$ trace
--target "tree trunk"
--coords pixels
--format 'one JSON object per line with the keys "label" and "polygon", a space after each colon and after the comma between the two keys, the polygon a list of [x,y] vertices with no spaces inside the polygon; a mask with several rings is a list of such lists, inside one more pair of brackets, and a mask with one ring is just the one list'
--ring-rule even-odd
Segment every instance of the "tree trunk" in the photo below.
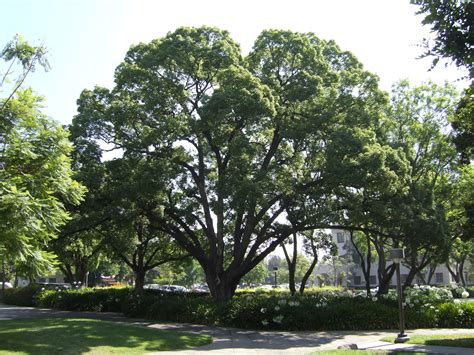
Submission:
{"label": "tree trunk", "polygon": [[228,279],[224,277],[222,278],[218,278],[213,275],[208,276],[206,273],[206,280],[210,290],[211,295],[216,303],[221,303],[226,302],[231,300],[234,294],[238,284],[238,281],[233,281]]}
{"label": "tree trunk", "polygon": [[411,261],[413,262],[409,264],[410,269],[406,279],[404,283],[403,287],[406,288],[411,286],[416,275],[420,273],[429,263],[429,258],[426,258],[426,255],[424,255],[422,261],[417,266],[417,260],[415,259]]}
{"label": "tree trunk", "polygon": [[369,233],[366,229],[365,233],[367,246],[366,263],[367,266],[365,270],[363,269],[364,276],[366,283],[366,287],[367,297],[371,297],[371,283],[370,279],[371,267],[371,256],[372,258],[371,242]]}
{"label": "tree trunk", "polygon": [[383,269],[383,273],[379,268],[379,274],[378,272],[379,280],[379,288],[377,293],[378,295],[387,294],[390,287],[390,282],[395,272],[395,264],[393,264],[388,267]]}
{"label": "tree trunk", "polygon": [[2,278],[1,293],[0,298],[3,298],[4,293],[5,289],[6,276],[5,265],[5,259],[6,258],[2,257]]}
{"label": "tree trunk", "polygon": [[299,292],[302,296],[303,294],[305,289],[306,283],[313,271],[318,261],[318,256],[314,257],[312,262],[309,268],[303,277],[300,287]]}
{"label": "tree trunk", "polygon": [[354,238],[353,231],[350,231],[350,238],[352,245],[354,249],[358,255],[360,260],[359,264],[362,270],[362,274],[363,274],[366,287],[367,298],[368,297],[370,297],[370,278],[371,260],[370,239],[368,242],[368,250],[365,256],[362,253],[357,246],[357,245],[354,240]]}
{"label": "tree trunk", "polygon": [[466,286],[466,281],[464,275],[464,265],[466,258],[465,256],[460,262],[459,267],[459,273],[461,282],[463,286]]}
{"label": "tree trunk", "polygon": [[282,246],[287,264],[288,265],[289,279],[288,278],[290,293],[293,297],[296,293],[295,276],[296,269],[297,255],[297,238],[296,234],[293,234],[293,253],[292,258],[290,258],[288,253],[284,244],[282,244]]}
{"label": "tree trunk", "polygon": [[142,268],[136,268],[132,271],[134,271],[135,279],[135,288],[134,286],[135,291],[141,292],[143,291],[143,287],[145,282],[145,278],[146,270]]}
{"label": "tree trunk", "polygon": [[427,285],[430,285],[436,269],[436,264],[432,265],[430,265],[428,273],[428,276],[426,282]]}
{"label": "tree trunk", "polygon": [[460,282],[460,280],[457,265],[455,265],[455,270],[452,269],[449,263],[446,263],[446,266],[449,272],[456,283],[457,284],[461,283]]}

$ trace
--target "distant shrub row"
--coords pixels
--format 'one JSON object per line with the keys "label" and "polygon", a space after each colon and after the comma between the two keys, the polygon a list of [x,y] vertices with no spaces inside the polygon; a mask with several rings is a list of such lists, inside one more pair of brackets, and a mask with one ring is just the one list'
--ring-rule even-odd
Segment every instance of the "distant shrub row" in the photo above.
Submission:
{"label": "distant shrub row", "polygon": [[[11,304],[41,307],[75,311],[121,312],[130,317],[139,317],[157,321],[165,321],[208,324],[252,329],[307,330],[357,330],[398,329],[398,308],[393,294],[379,298],[367,298],[359,293],[330,291],[292,297],[286,294],[270,293],[238,293],[231,302],[216,305],[208,294],[181,293],[177,294],[149,291],[139,294],[128,288],[110,288],[67,290],[46,290],[40,287],[31,286],[24,288],[6,290],[4,302]],[[406,311],[406,328],[441,327],[457,327],[470,328],[474,327],[474,302],[457,302],[445,291],[427,287],[407,291],[408,300]]]}

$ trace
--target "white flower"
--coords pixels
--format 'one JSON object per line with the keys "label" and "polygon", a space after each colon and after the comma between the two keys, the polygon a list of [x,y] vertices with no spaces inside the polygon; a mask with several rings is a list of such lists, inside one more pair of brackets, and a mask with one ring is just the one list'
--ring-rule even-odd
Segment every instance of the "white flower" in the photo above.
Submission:
{"label": "white flower", "polygon": [[461,295],[463,299],[464,298],[468,298],[469,296],[469,291],[468,293],[465,289],[465,291],[463,291]]}
{"label": "white flower", "polygon": [[275,316],[273,319],[274,322],[277,323],[281,323],[284,317],[283,315],[278,315],[280,316]]}
{"label": "white flower", "polygon": [[372,297],[372,301],[375,301],[373,302],[377,301],[377,297],[373,296],[375,297]]}
{"label": "white flower", "polygon": [[262,320],[261,322],[264,326],[268,325],[268,321],[265,319],[266,320]]}
{"label": "white flower", "polygon": [[261,310],[261,313],[266,313],[267,309],[265,308],[261,308],[260,312]]}
{"label": "white flower", "polygon": [[274,310],[275,308],[275,311],[279,311],[280,309],[280,307],[279,306],[275,306]]}

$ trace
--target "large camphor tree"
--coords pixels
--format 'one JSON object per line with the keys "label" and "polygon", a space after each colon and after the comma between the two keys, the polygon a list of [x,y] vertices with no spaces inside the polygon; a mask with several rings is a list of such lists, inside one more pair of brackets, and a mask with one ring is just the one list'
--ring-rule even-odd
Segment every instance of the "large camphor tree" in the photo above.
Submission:
{"label": "large camphor tree", "polygon": [[[376,77],[366,71],[352,54],[340,50],[333,41],[324,41],[309,33],[303,34],[286,31],[265,31],[258,37],[252,51],[243,58],[239,47],[226,32],[208,27],[196,28],[182,28],[150,43],[133,46],[115,72],[116,86],[111,90],[100,88],[83,91],[79,100],[79,113],[73,121],[74,130],[86,140],[106,142],[108,148],[120,148],[122,159],[136,159],[152,168],[153,174],[147,174],[147,198],[154,202],[147,206],[146,217],[151,227],[171,237],[201,264],[214,300],[225,301],[232,297],[240,279],[259,263],[283,241],[295,232],[329,226],[332,199],[326,188],[325,166],[328,146],[337,132],[354,127],[371,133],[377,126],[388,98],[378,90]],[[379,164],[385,169],[383,158]]]}

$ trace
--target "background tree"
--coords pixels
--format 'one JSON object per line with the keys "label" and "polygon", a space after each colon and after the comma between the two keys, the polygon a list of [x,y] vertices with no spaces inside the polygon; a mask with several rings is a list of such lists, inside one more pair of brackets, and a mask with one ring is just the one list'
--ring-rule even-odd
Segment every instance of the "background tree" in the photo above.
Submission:
{"label": "background tree", "polygon": [[452,174],[457,164],[456,150],[448,133],[449,118],[453,115],[458,96],[456,90],[450,85],[441,86],[431,83],[412,88],[406,80],[395,85],[392,96],[392,114],[394,126],[392,128],[392,143],[394,147],[402,150],[410,165],[410,180],[408,193],[401,197],[399,201],[393,205],[397,207],[399,235],[394,238],[405,246],[407,252],[406,263],[410,270],[404,286],[409,286],[417,274],[428,265],[433,258],[447,257],[449,251],[450,239],[445,210],[443,206],[443,199],[438,193],[438,189],[443,179]]}
{"label": "background tree", "polygon": [[366,287],[367,297],[370,297],[371,293],[371,281],[370,277],[372,273],[371,268],[372,263],[376,261],[377,253],[376,249],[374,247],[373,241],[370,237],[370,232],[368,231],[363,232],[357,231],[350,231],[351,248],[354,252],[352,256],[355,263],[360,266],[365,282]]}
{"label": "background tree", "polygon": [[265,261],[261,262],[243,277],[241,281],[249,285],[253,284],[257,285],[262,284],[264,284],[271,274],[269,271],[268,266],[263,262]]}
{"label": "background tree", "polygon": [[161,212],[157,205],[156,196],[150,186],[145,187],[147,174],[153,173],[148,166],[135,159],[122,158],[107,162],[109,176],[106,180],[106,193],[111,199],[112,208],[109,212],[109,220],[98,227],[106,243],[115,256],[119,258],[131,268],[135,275],[135,289],[139,291],[143,289],[146,272],[171,261],[181,261],[189,256],[169,235],[163,233],[159,228],[152,223],[150,216]]}
{"label": "background tree", "polygon": [[465,91],[462,99],[459,103],[456,116],[452,118],[452,126],[456,133],[454,139],[457,147],[461,154],[464,163],[468,163],[473,158],[474,150],[474,86],[472,82],[474,75],[473,69],[474,57],[474,38],[472,26],[474,15],[474,4],[470,1],[454,0],[423,0],[415,2],[420,6],[417,14],[425,16],[421,24],[430,26],[434,37],[432,41],[425,39],[423,43],[426,51],[421,57],[434,57],[432,66],[435,66],[441,58],[449,58],[459,67],[463,67],[468,70],[471,84]]}
{"label": "background tree", "polygon": [[[351,53],[341,51],[333,42],[322,41],[312,34],[300,34],[287,31],[265,31],[260,35],[248,57],[243,59],[238,45],[230,39],[227,32],[207,27],[196,28],[181,28],[161,39],[132,47],[116,72],[116,87],[111,91],[99,88],[82,93],[75,124],[84,131],[84,137],[91,140],[100,139],[123,149],[125,155],[139,156],[161,170],[149,179],[163,180],[161,207],[150,220],[154,226],[171,237],[200,263],[205,272],[208,285],[215,300],[224,301],[231,298],[240,279],[258,264],[292,233],[328,224],[328,219],[317,212],[324,207],[325,194],[323,188],[324,150],[333,125],[352,125],[367,126],[369,118],[377,114],[386,97],[377,89],[377,78],[366,71]],[[297,217],[296,228],[284,221],[284,211],[293,208]]]}
{"label": "background tree", "polygon": [[284,243],[283,242],[282,246],[287,264],[289,287],[291,295],[296,295],[296,287],[298,283],[299,285],[298,293],[303,294],[307,283],[315,268],[320,258],[321,254],[324,255],[328,254],[333,255],[337,254],[337,248],[333,242],[330,234],[325,233],[321,231],[306,231],[301,234],[303,245],[303,253],[300,252],[298,246],[298,234],[294,233],[292,237],[288,240],[293,249],[292,254],[289,253]]}

